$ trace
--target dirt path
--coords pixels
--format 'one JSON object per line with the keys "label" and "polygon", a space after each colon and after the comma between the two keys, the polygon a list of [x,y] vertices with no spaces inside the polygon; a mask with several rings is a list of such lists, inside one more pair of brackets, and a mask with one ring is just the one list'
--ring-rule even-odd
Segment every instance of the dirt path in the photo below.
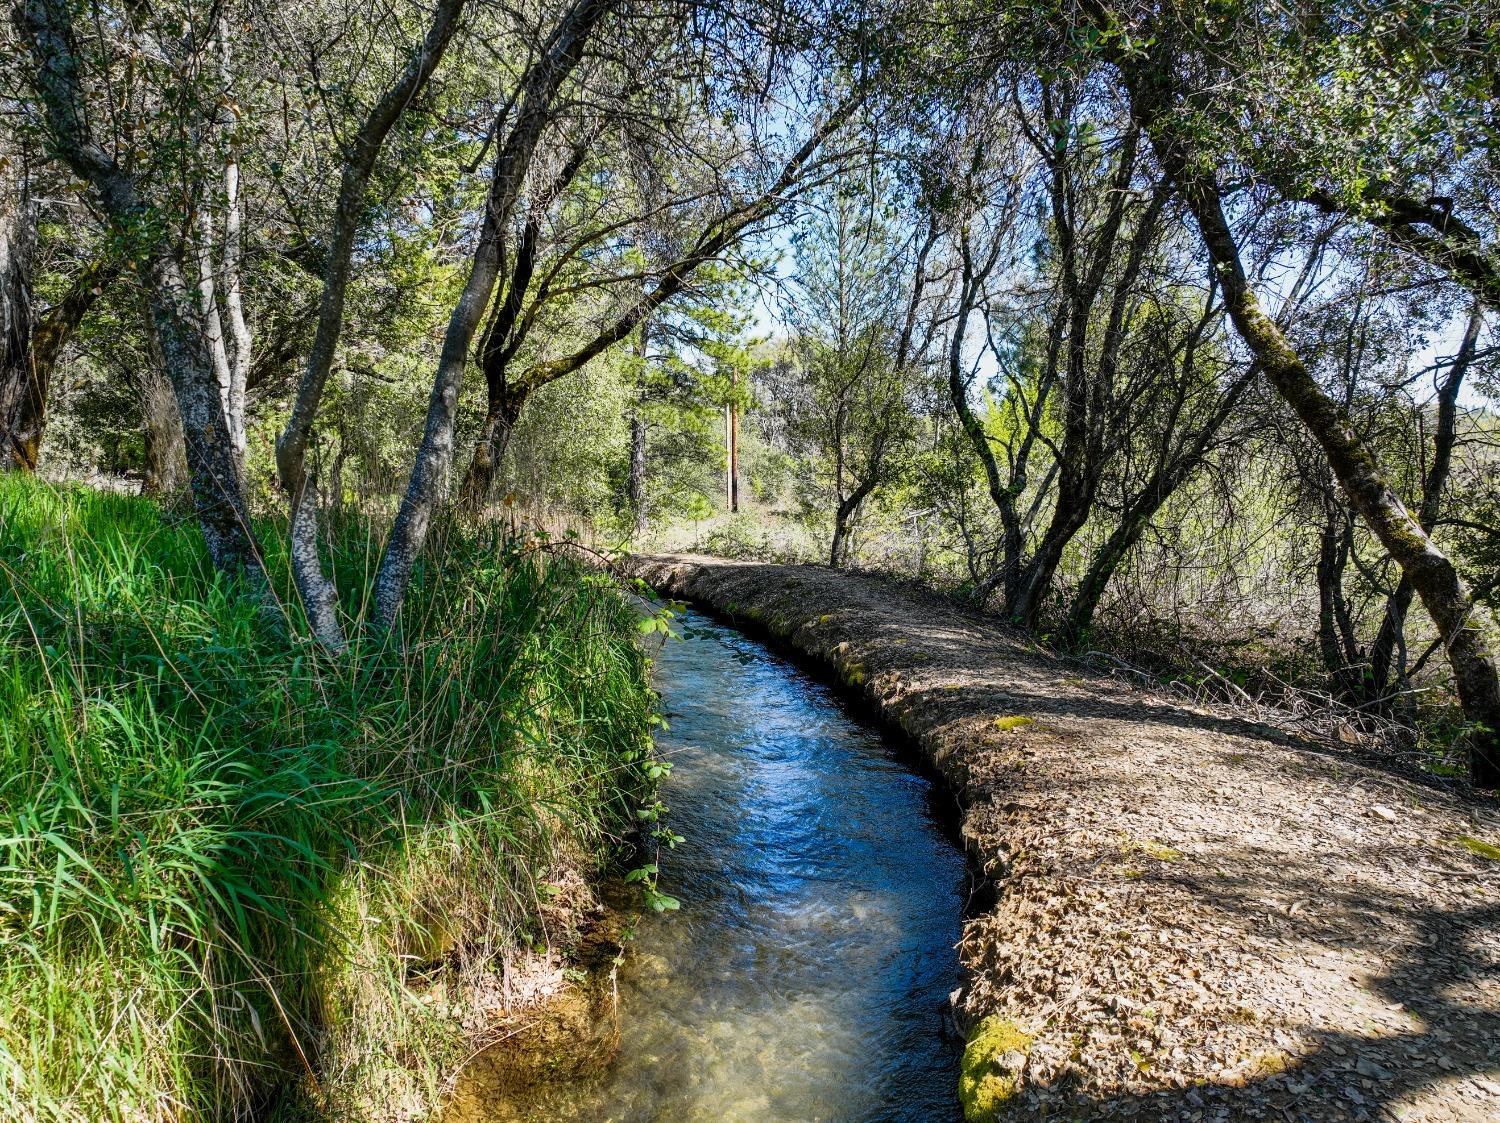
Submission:
{"label": "dirt path", "polygon": [[995,903],[967,924],[961,945],[966,977],[957,1005],[971,1027],[960,1092],[971,1119],[1228,1119],[1500,1121],[1500,851],[1476,852],[1500,841],[1497,806],[1338,748],[1297,742],[1273,729],[1157,696],[1041,654],[1011,632],[919,593],[821,568],[674,556],[634,559],[629,568],[667,596],[686,599],[781,639],[824,666],[907,734],[948,780],[965,810],[963,832],[973,860],[994,879]]}

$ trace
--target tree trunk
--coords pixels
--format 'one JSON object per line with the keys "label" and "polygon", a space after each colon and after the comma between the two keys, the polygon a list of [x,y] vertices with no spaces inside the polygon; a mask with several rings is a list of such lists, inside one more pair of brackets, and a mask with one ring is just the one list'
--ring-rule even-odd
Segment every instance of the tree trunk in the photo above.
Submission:
{"label": "tree trunk", "polygon": [[726,484],[728,509],[732,513],[737,513],[739,509],[740,482],[739,473],[739,422],[737,406],[732,403],[728,406],[727,427],[727,461]]}
{"label": "tree trunk", "polygon": [[[1438,409],[1432,461],[1423,479],[1423,495],[1418,517],[1423,529],[1430,535],[1438,520],[1457,438],[1457,399],[1468,369],[1474,358],[1484,319],[1483,304],[1475,300],[1461,345],[1438,392]],[[1415,593],[1411,581],[1403,574],[1388,600],[1381,626],[1371,647],[1370,660],[1369,701],[1385,699],[1405,669],[1397,664],[1397,654],[1404,650],[1404,625]]]}
{"label": "tree trunk", "polygon": [[373,626],[382,632],[394,627],[417,558],[423,547],[437,504],[445,497],[454,456],[458,396],[471,345],[489,302],[499,273],[501,241],[544,127],[556,113],[556,95],[581,59],[585,47],[601,20],[615,5],[616,0],[576,0],[549,40],[547,54],[529,70],[515,126],[503,145],[498,146],[482,228],[468,279],[450,318],[436,372],[422,438],[403,500],[385,547],[375,581]]}
{"label": "tree trunk", "polygon": [[1127,512],[1092,558],[1089,567],[1075,592],[1063,629],[1063,642],[1066,647],[1075,647],[1087,639],[1098,606],[1115,572],[1137,543],[1149,524],[1151,515],[1143,509]]}
{"label": "tree trunk", "polygon": [[45,429],[52,378],[70,337],[107,286],[119,275],[119,265],[111,259],[95,258],[78,274],[61,300],[44,314],[31,330],[28,353],[12,364],[9,352],[5,368],[0,373],[0,469],[36,471]]}
{"label": "tree trunk", "polygon": [[635,335],[635,357],[633,399],[628,416],[629,448],[626,490],[633,523],[633,540],[639,541],[648,529],[647,494],[647,424],[644,414],[647,386],[650,321],[644,321]]}
{"label": "tree trunk", "polygon": [[48,387],[37,379],[32,360],[32,271],[36,232],[34,205],[26,196],[18,180],[6,175],[0,182],[0,469],[35,471]]}
{"label": "tree trunk", "polygon": [[245,574],[263,591],[267,585],[258,546],[253,537],[239,468],[227,426],[209,335],[196,315],[195,298],[177,261],[163,253],[148,262],[149,301],[156,334],[179,408],[195,509],[213,562],[220,571]]}
{"label": "tree trunk", "polygon": [[330,466],[328,474],[328,493],[324,498],[329,510],[336,511],[340,508],[344,500],[344,491],[342,475],[343,467],[350,450],[350,443],[344,434],[340,434],[339,448]]}
{"label": "tree trunk", "polygon": [[848,540],[852,530],[852,523],[860,505],[873,490],[878,481],[878,477],[871,477],[859,483],[855,490],[838,504],[835,510],[834,530],[830,546],[829,563],[832,568],[839,568],[847,564]]}
{"label": "tree trunk", "polygon": [[1407,672],[1404,664],[1406,647],[1405,624],[1416,593],[1409,579],[1403,574],[1388,598],[1380,627],[1371,646],[1367,701],[1380,703],[1383,709],[1392,692]]}
{"label": "tree trunk", "polygon": [[423,89],[445,53],[457,25],[466,0],[439,0],[423,42],[411,53],[402,72],[368,114],[349,144],[330,232],[315,334],[288,421],[276,444],[277,474],[288,497],[290,530],[289,563],[314,637],[329,650],[342,651],[347,643],[338,613],[337,589],[324,572],[318,550],[317,527],[319,500],[316,480],[305,469],[307,449],[342,330],[354,242],[360,226],[369,179],[388,132]]}
{"label": "tree trunk", "polygon": [[1346,597],[1343,591],[1343,580],[1352,546],[1352,527],[1345,512],[1333,504],[1319,533],[1319,552],[1316,570],[1316,581],[1319,597],[1319,614],[1316,634],[1320,654],[1334,693],[1357,704],[1361,696],[1361,658]]}
{"label": "tree trunk", "polygon": [[32,79],[40,95],[52,146],[60,158],[92,187],[115,232],[126,245],[135,245],[147,284],[153,324],[182,418],[195,508],[214,566],[222,572],[244,575],[262,595],[269,588],[251,527],[242,486],[226,424],[209,334],[181,261],[162,233],[150,245],[141,244],[142,233],[158,226],[132,179],[94,139],[85,112],[77,58],[73,55],[72,13],[65,0],[26,0],[16,15],[23,39],[29,43],[35,65]]}
{"label": "tree trunk", "polygon": [[1460,702],[1470,723],[1471,774],[1476,785],[1500,787],[1500,676],[1467,588],[1452,562],[1434,543],[1391,486],[1377,458],[1344,413],[1322,389],[1274,321],[1263,312],[1245,274],[1234,235],[1224,214],[1218,184],[1205,170],[1199,153],[1165,120],[1175,96],[1165,73],[1147,70],[1139,60],[1121,53],[1115,60],[1125,78],[1134,114],[1150,132],[1156,152],[1195,216],[1205,245],[1223,286],[1227,308],[1241,338],[1259,362],[1269,381],[1323,448],[1332,469],[1353,506],[1411,582],[1438,629],[1450,661]]}
{"label": "tree trunk", "polygon": [[508,394],[492,400],[463,483],[462,502],[466,510],[475,514],[480,513],[491,498],[495,479],[503,465],[505,455],[525,401],[525,394]]}
{"label": "tree trunk", "polygon": [[1185,459],[1158,474],[1142,491],[1136,502],[1127,506],[1108,538],[1094,555],[1075,593],[1062,633],[1065,646],[1074,647],[1086,638],[1100,602],[1115,572],[1138,542],[1158,511],[1201,463],[1207,451],[1206,442]]}
{"label": "tree trunk", "polygon": [[1009,613],[1012,621],[1023,629],[1037,628],[1046,596],[1049,591],[1066,546],[1086,523],[1092,506],[1091,490],[1078,487],[1078,472],[1071,475],[1065,470],[1060,475],[1060,487],[1052,519],[1026,570]]}
{"label": "tree trunk", "polygon": [[[416,561],[423,547],[436,508],[446,494],[448,478],[454,456],[458,398],[469,349],[499,272],[499,231],[493,206],[489,207],[467,283],[451,315],[430,397],[423,435],[398,514],[384,548],[374,590],[374,625],[383,632],[394,626]],[[486,490],[495,468],[492,460],[487,469]]]}
{"label": "tree trunk", "polygon": [[[1126,263],[1114,283],[1106,324],[1099,343],[1097,359],[1090,363],[1089,347],[1093,309],[1115,256],[1136,163],[1139,129],[1132,129],[1126,133],[1117,156],[1106,215],[1092,241],[1091,258],[1085,263],[1078,261],[1077,233],[1071,222],[1072,206],[1065,197],[1064,171],[1055,167],[1052,179],[1052,210],[1059,237],[1063,293],[1069,307],[1064,380],[1063,442],[1059,457],[1058,492],[1051,520],[1008,608],[1012,620],[1026,628],[1035,628],[1067,545],[1087,523],[1095,501],[1103,464],[1106,409],[1114,388],[1118,351],[1124,334],[1129,294],[1155,233],[1156,219],[1167,197],[1159,188],[1129,241]],[[1067,152],[1058,152],[1058,164],[1069,159]]]}
{"label": "tree trunk", "polygon": [[833,533],[830,546],[829,565],[833,568],[839,568],[843,567],[848,531],[847,521],[848,517],[842,504],[836,509]]}
{"label": "tree trunk", "polygon": [[206,207],[199,212],[197,223],[197,241],[194,249],[197,272],[197,289],[198,311],[225,419],[226,432],[233,452],[237,473],[243,482],[243,465],[239,447],[235,442],[232,418],[233,400],[233,379],[216,289],[213,255],[213,218]]}
{"label": "tree trunk", "polygon": [[629,420],[630,452],[627,485],[627,493],[633,517],[633,539],[640,540],[648,529],[648,517],[646,488],[647,478],[647,424],[638,406],[632,413]]}
{"label": "tree trunk", "polygon": [[947,384],[950,403],[964,433],[984,472],[988,494],[1001,519],[1003,540],[1000,572],[982,586],[981,598],[986,600],[996,581],[1005,586],[1008,601],[1012,592],[1007,572],[1010,562],[1020,553],[1018,548],[1012,554],[1011,545],[1020,543],[1020,528],[1015,509],[1015,498],[1026,486],[1024,457],[1018,459],[1018,466],[1009,487],[1002,479],[998,463],[983,421],[974,411],[969,401],[969,381],[964,366],[964,351],[968,323],[984,276],[976,273],[967,236],[961,240],[962,285],[949,347]]}
{"label": "tree trunk", "polygon": [[[1095,554],[1073,598],[1061,635],[1065,646],[1074,648],[1086,639],[1099,604],[1116,570],[1139,541],[1163,505],[1190,479],[1211,453],[1223,428],[1242,397],[1259,373],[1253,364],[1225,388],[1216,407],[1187,445],[1173,450],[1165,446],[1151,476],[1133,500],[1126,504],[1113,531]],[[1192,354],[1185,354],[1180,368],[1184,379],[1190,376]],[[1207,316],[1199,324],[1207,325]],[[1170,432],[1162,440],[1170,440]]]}
{"label": "tree trunk", "polygon": [[135,372],[135,386],[141,409],[145,452],[145,467],[141,491],[146,494],[174,495],[183,488],[188,478],[185,441],[182,423],[170,383],[163,371],[159,350],[154,345],[151,350],[156,361]]}
{"label": "tree trunk", "polygon": [[[247,447],[246,422],[246,394],[249,371],[252,363],[252,339],[244,313],[241,278],[242,272],[242,229],[243,209],[239,161],[232,144],[224,173],[225,209],[221,275],[225,319],[228,327],[226,350],[229,379],[226,397],[226,416],[228,429],[242,476],[245,470]],[[227,92],[231,87],[230,40],[227,17],[220,16],[218,35],[220,54],[221,79]]]}
{"label": "tree trunk", "polygon": [[241,286],[241,205],[239,198],[239,171],[237,162],[231,161],[226,165],[225,178],[226,197],[225,235],[222,259],[224,309],[229,335],[226,345],[228,381],[225,403],[227,425],[240,469],[244,473],[247,453],[246,398],[248,374],[252,361],[252,340],[244,313]]}
{"label": "tree trunk", "polygon": [[513,388],[508,378],[509,368],[529,332],[532,320],[517,323],[533,278],[541,241],[542,219],[547,207],[574,181],[591,149],[586,142],[577,143],[556,177],[533,198],[501,300],[496,301],[477,348],[477,356],[486,384],[486,420],[461,490],[461,503],[472,514],[479,515],[490,498],[494,477],[498,472],[526,391]]}

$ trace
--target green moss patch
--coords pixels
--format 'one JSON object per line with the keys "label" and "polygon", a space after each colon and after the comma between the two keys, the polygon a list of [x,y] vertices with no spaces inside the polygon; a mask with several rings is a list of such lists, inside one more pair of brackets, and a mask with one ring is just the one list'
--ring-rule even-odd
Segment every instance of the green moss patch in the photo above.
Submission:
{"label": "green moss patch", "polygon": [[1491,861],[1500,861],[1500,847],[1468,835],[1460,835],[1454,840],[1472,853]]}
{"label": "green moss patch", "polygon": [[993,723],[996,728],[1006,732],[1035,724],[1034,719],[1024,715],[1010,715],[996,718]]}
{"label": "green moss patch", "polygon": [[965,1047],[960,1070],[959,1096],[966,1123],[990,1123],[1000,1118],[1000,1113],[1019,1091],[1019,1070],[1034,1039],[1009,1020],[992,1014],[981,1021]]}
{"label": "green moss patch", "polygon": [[1291,1069],[1291,1059],[1284,1053],[1278,1051],[1261,1054],[1255,1059],[1254,1070],[1258,1075],[1266,1077],[1282,1075]]}
{"label": "green moss patch", "polygon": [[1142,853],[1158,861],[1171,862],[1181,861],[1184,856],[1183,852],[1154,841],[1148,841],[1141,846]]}
{"label": "green moss patch", "polygon": [[1137,854],[1162,862],[1175,862],[1183,860],[1185,856],[1183,852],[1158,841],[1152,840],[1139,841],[1127,837],[1121,847],[1122,854],[1127,856]]}

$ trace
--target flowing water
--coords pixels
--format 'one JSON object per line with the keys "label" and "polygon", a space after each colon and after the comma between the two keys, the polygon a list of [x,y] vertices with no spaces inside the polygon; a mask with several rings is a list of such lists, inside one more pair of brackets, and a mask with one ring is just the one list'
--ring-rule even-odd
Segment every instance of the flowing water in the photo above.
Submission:
{"label": "flowing water", "polygon": [[774,1121],[954,1121],[958,1049],[945,1025],[947,996],[957,982],[956,945],[964,887],[964,861],[934,818],[929,782],[905,768],[881,734],[851,719],[829,691],[756,643],[693,612],[680,620],[683,639],[667,643],[655,672],[671,728],[657,742],[674,767],[664,789],[672,827],[687,840],[662,856],[661,889],[682,900],[680,912],[644,921],[620,983],[621,1053],[605,1078],[539,1106],[541,1118],[584,1121]]}

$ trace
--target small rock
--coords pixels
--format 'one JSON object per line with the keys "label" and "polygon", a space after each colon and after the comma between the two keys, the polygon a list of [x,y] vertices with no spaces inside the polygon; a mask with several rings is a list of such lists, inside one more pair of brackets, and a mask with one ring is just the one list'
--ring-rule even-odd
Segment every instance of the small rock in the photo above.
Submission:
{"label": "small rock", "polygon": [[1357,1061],[1355,1067],[1357,1072],[1363,1076],[1379,1080],[1387,1080],[1392,1077],[1392,1073],[1384,1069],[1365,1058],[1361,1057]]}
{"label": "small rock", "polygon": [[1372,814],[1388,822],[1394,822],[1398,819],[1396,812],[1390,808],[1383,805],[1376,804],[1371,807]]}

